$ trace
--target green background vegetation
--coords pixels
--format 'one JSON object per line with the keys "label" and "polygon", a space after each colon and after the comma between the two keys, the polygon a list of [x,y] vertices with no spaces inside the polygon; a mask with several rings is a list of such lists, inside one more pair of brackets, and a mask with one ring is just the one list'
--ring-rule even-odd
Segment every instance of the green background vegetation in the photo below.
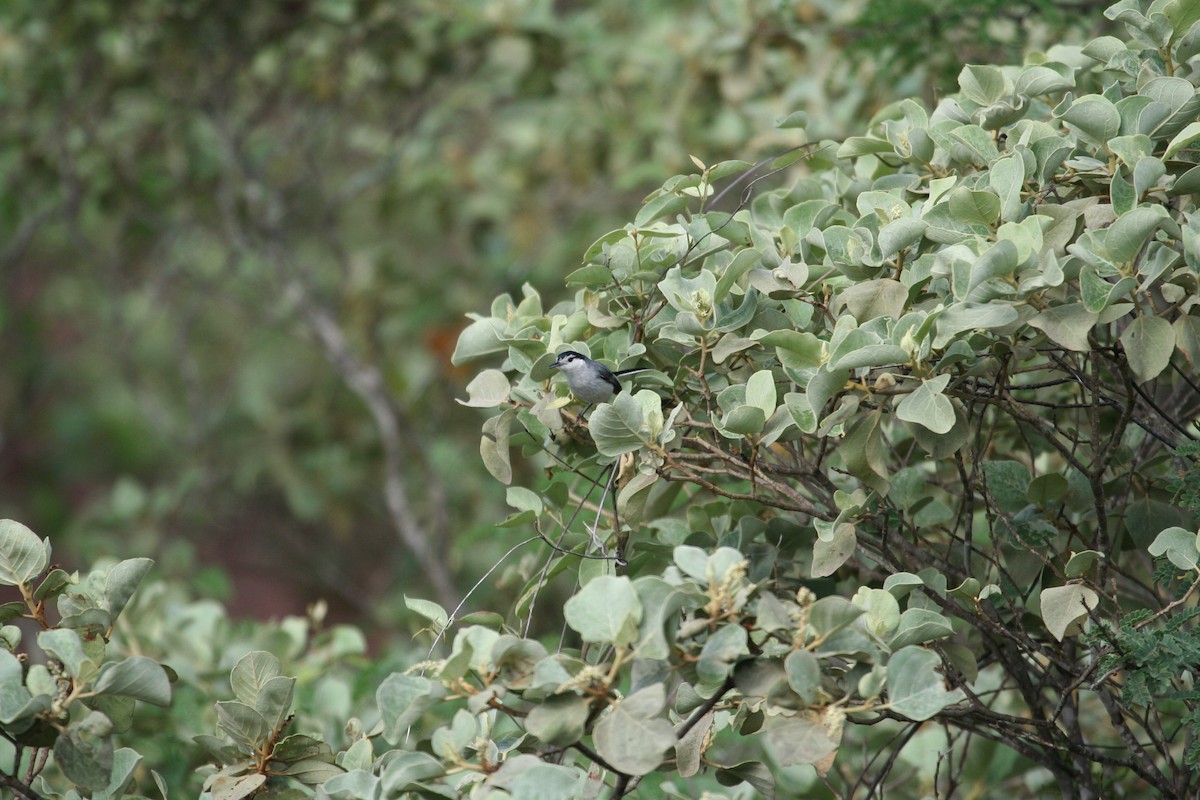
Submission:
{"label": "green background vegetation", "polygon": [[[13,742],[0,764],[18,781],[55,745],[38,791],[193,796],[205,774],[213,797],[303,797],[325,781],[333,796],[531,796],[537,787],[582,792],[588,764],[602,764],[611,796],[827,792],[1005,789],[1014,794],[1186,788],[1196,723],[1189,608],[1196,562],[1188,369],[1196,358],[1192,101],[1194,3],[1118,4],[1042,3],[226,2],[27,2],[0,8],[0,352],[0,512],[55,542],[52,555],[22,526],[0,530],[1,581],[37,627],[1,629],[11,650],[50,658],[34,669],[0,658],[0,725]],[[660,371],[656,391],[593,411],[590,435],[546,405],[545,360],[569,343],[626,367],[641,359]],[[628,569],[515,546],[535,530],[582,551],[584,521],[567,521],[586,493],[600,459],[634,453],[637,463],[619,481]],[[418,673],[398,673],[426,656],[409,634],[441,623],[468,593],[448,647]],[[771,176],[705,203],[760,158]],[[499,409],[480,449],[480,414],[450,400]],[[1031,381],[1044,390],[1029,404],[1000,396]],[[805,142],[821,142],[781,165],[770,159]],[[925,551],[886,544],[899,531]],[[489,447],[503,425],[513,449]],[[1169,109],[1151,122],[1147,97]]]}

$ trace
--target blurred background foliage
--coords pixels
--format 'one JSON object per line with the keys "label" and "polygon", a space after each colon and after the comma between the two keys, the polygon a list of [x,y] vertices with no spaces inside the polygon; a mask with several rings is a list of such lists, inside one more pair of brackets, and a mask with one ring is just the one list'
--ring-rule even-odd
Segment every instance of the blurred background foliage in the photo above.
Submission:
{"label": "blurred background foliage", "polygon": [[51,537],[65,566],[104,556],[153,555],[165,574],[229,603],[234,617],[296,614],[318,596],[330,600],[332,616],[368,627],[396,623],[403,592],[453,603],[512,544],[491,525],[504,516],[501,487],[478,465],[478,414],[451,402],[468,376],[450,368],[448,356],[467,311],[481,310],[499,292],[558,286],[592,240],[629,219],[641,198],[695,155],[707,162],[761,158],[801,143],[798,132],[773,127],[792,111],[808,111],[810,137],[842,137],[892,99],[950,92],[963,62],[1013,63],[1043,43],[1091,37],[1102,4],[968,0],[838,0],[760,1],[340,0],[7,0],[0,12],[0,510]]}

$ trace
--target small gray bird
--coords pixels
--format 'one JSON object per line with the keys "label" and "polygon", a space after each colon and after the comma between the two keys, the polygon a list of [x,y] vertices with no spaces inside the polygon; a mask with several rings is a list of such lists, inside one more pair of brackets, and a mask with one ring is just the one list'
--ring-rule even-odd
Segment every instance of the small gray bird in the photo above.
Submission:
{"label": "small gray bird", "polygon": [[639,368],[622,370],[614,372],[604,365],[576,351],[567,350],[560,353],[550,368],[560,370],[566,378],[569,389],[576,399],[590,406],[599,403],[606,402],[623,389],[617,377],[648,371],[653,368]]}

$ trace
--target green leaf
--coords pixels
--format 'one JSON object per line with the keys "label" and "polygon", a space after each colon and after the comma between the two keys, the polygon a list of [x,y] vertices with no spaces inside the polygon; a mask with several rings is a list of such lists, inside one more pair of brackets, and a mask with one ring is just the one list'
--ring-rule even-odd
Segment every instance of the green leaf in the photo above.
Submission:
{"label": "green leaf", "polygon": [[889,485],[888,477],[889,473],[884,452],[884,444],[881,427],[882,411],[877,410],[861,416],[850,428],[842,442],[839,451],[847,470],[869,487],[881,493],[886,493]]}
{"label": "green leaf", "polygon": [[665,686],[661,683],[654,683],[618,701],[596,725],[593,732],[594,743],[599,754],[617,770],[632,775],[645,775],[656,769],[668,751],[675,746],[676,739],[672,724],[660,715],[665,704]]}
{"label": "green leaf", "polygon": [[732,671],[738,660],[748,654],[748,633],[741,625],[732,623],[721,626],[703,645],[696,667],[698,677],[704,682],[711,685],[720,684]]}
{"label": "green leaf", "polygon": [[936,319],[937,333],[933,346],[940,348],[945,347],[953,337],[965,331],[978,330],[989,331],[1004,327],[1019,319],[1019,313],[1013,306],[1001,303],[984,303],[965,302],[954,304],[945,309]]}
{"label": "green leaf", "polygon": [[165,707],[170,705],[171,695],[170,681],[163,667],[151,659],[143,656],[134,656],[118,663],[107,666],[100,674],[94,688],[97,693],[126,696],[156,705]]}
{"label": "green leaf", "polygon": [[627,577],[601,576],[592,580],[578,593],[569,599],[564,606],[565,622],[582,637],[583,641],[608,643],[617,646],[629,645],[636,640],[643,611],[641,603],[631,581]]}
{"label": "green leaf", "polygon": [[1045,309],[1029,321],[1030,326],[1043,331],[1052,341],[1061,346],[1074,351],[1085,352],[1090,350],[1088,336],[1099,318],[1099,314],[1086,308],[1082,303],[1073,303]]}
{"label": "green leaf", "polygon": [[1120,340],[1130,367],[1136,376],[1138,383],[1143,383],[1158,376],[1168,365],[1175,346],[1175,332],[1168,321],[1159,317],[1141,315],[1134,319],[1121,334]]}
{"label": "green leaf", "polygon": [[633,395],[624,392],[616,395],[612,402],[600,404],[592,411],[589,421],[589,429],[601,455],[613,457],[637,450],[644,446],[654,446],[663,428],[661,400],[653,391],[643,390]]}
{"label": "green leaf", "polygon": [[992,66],[966,65],[962,69],[958,77],[959,86],[963,94],[969,99],[982,106],[990,105],[1001,99],[1005,93],[1005,77],[999,68]]}
{"label": "green leaf", "polygon": [[[596,264],[585,266],[575,270],[567,275],[564,280],[568,286],[585,286],[595,288],[604,287],[613,281],[613,274],[609,267],[603,265]],[[625,233],[622,229],[620,238],[624,239]]]}
{"label": "green leaf", "polygon": [[1200,19],[1200,3],[1195,0],[1170,0],[1159,7],[1170,23],[1174,40],[1187,34]]}
{"label": "green leaf", "polygon": [[109,613],[112,620],[116,620],[154,563],[150,558],[135,558],[121,561],[110,570],[106,579],[104,595],[104,607]]}
{"label": "green leaf", "polygon": [[1021,197],[1021,191],[1025,178],[1025,161],[1018,155],[1010,155],[996,160],[990,167],[988,174],[989,185],[1001,200],[1001,218],[1005,220],[1016,220],[1020,218],[1023,205]]}
{"label": "green leaf", "polygon": [[875,344],[862,346],[850,346],[843,348],[830,363],[830,370],[841,370],[892,365],[905,364],[911,360],[911,356],[908,351],[898,345],[886,344]]}
{"label": "green leaf", "polygon": [[32,696],[25,684],[22,663],[8,650],[0,648],[0,722],[9,723],[19,718],[22,712],[27,706]]}
{"label": "green leaf", "polygon": [[1184,129],[1174,136],[1168,145],[1163,156],[1164,159],[1171,159],[1181,150],[1189,146],[1198,139],[1200,139],[1200,122],[1191,122]]}
{"label": "green leaf", "polygon": [[457,366],[472,361],[501,353],[507,352],[508,347],[504,340],[507,325],[501,320],[494,318],[481,318],[474,321],[460,334],[455,350],[451,357],[451,363]]}
{"label": "green leaf", "polygon": [[279,773],[308,786],[317,786],[334,777],[342,774],[346,771],[335,764],[318,759],[306,759],[289,763]]}
{"label": "green leaf", "polygon": [[446,773],[446,765],[425,753],[399,750],[392,753],[393,758],[387,759],[382,769],[382,795],[387,798],[396,798],[401,796],[401,791],[410,784],[442,776]]}
{"label": "green leaf", "polygon": [[1064,569],[1064,574],[1069,578],[1081,577],[1088,573],[1097,562],[1102,561],[1105,557],[1103,553],[1095,550],[1086,550],[1072,555]]}
{"label": "green leaf", "polygon": [[749,406],[741,406],[734,409],[722,419],[720,427],[725,431],[733,434],[744,435],[756,434],[762,431],[766,425],[767,417],[761,409]]}
{"label": "green leaf", "polygon": [[296,679],[292,677],[279,675],[268,680],[259,691],[254,703],[254,707],[264,718],[273,731],[280,730],[292,708]]}
{"label": "green leaf", "polygon": [[900,572],[889,575],[884,583],[884,590],[891,592],[898,600],[902,599],[910,593],[913,589],[924,585],[924,581],[917,575],[907,572]]}
{"label": "green leaf", "polygon": [[705,748],[709,742],[713,731],[715,712],[711,710],[706,713],[685,733],[681,735],[675,745],[675,767],[681,778],[691,778],[700,772]]}
{"label": "green leaf", "polygon": [[901,614],[898,602],[894,595],[885,590],[860,587],[852,601],[864,609],[863,623],[868,632],[882,640],[889,636],[899,623]]}
{"label": "green leaf", "polygon": [[92,711],[84,718],[69,725],[65,733],[59,736],[54,745],[55,762],[69,780],[81,787],[93,791],[105,789],[112,782],[114,763],[114,749],[111,736],[112,726],[107,717],[100,712]]}
{"label": "green leaf", "polygon": [[746,401],[749,405],[762,411],[765,419],[773,414],[777,405],[776,391],[774,377],[770,370],[763,370],[755,372],[746,383]]}
{"label": "green leaf", "polygon": [[1198,550],[1196,533],[1177,526],[1172,526],[1161,531],[1149,546],[1148,551],[1152,556],[1161,557],[1165,555],[1172,565],[1181,570],[1188,571],[1194,570],[1200,562],[1200,554]]}
{"label": "green leaf", "polygon": [[942,614],[922,608],[909,608],[901,615],[889,645],[894,651],[910,645],[914,645],[953,635],[954,630],[951,624]]}
{"label": "green leaf", "polygon": [[1130,213],[1134,208],[1137,202],[1137,197],[1132,183],[1127,177],[1128,171],[1122,165],[1113,173],[1110,183],[1110,197],[1113,210],[1120,216]]}
{"label": "green leaf", "polygon": [[314,758],[320,759],[328,762],[333,760],[331,748],[325,743],[313,737],[303,734],[293,734],[280,739],[276,744],[273,751],[273,759],[281,761],[295,761]]}
{"label": "green leaf", "polygon": [[807,715],[769,717],[760,735],[768,752],[778,766],[785,767],[816,763],[836,752],[838,745],[829,736],[817,715]]}
{"label": "green leaf", "polygon": [[915,646],[908,646],[895,651],[887,663],[887,687],[889,704],[894,711],[914,721],[928,720],[948,706],[963,700],[965,696],[961,689],[946,690],[942,676],[935,672],[941,661],[935,652]]}
{"label": "green leaf", "polygon": [[959,187],[950,194],[948,201],[948,208],[952,218],[969,225],[991,226],[999,220],[1002,206],[1000,198],[993,192],[970,190],[964,187]]}
{"label": "green leaf", "polygon": [[516,415],[515,410],[510,409],[485,421],[480,442],[480,455],[488,472],[498,481],[506,485],[512,482],[512,470],[509,437],[511,425]]}
{"label": "green leaf", "polygon": [[587,722],[591,713],[591,698],[572,694],[552,695],[532,708],[525,720],[525,728],[540,741],[551,746],[564,747],[579,741],[584,735]]}
{"label": "green leaf", "polygon": [[44,541],[23,524],[10,519],[0,520],[0,585],[14,586],[27,583],[44,571],[48,564],[50,555],[49,540]]}
{"label": "green leaf", "polygon": [[1000,510],[1009,513],[1017,513],[1027,506],[1027,497],[1031,479],[1029,469],[1019,462],[1010,460],[992,460],[983,462],[984,473],[988,489]]}
{"label": "green leaf", "polygon": [[511,385],[508,378],[502,371],[495,369],[490,369],[480,372],[467,386],[468,400],[464,401],[456,398],[455,402],[465,406],[481,408],[490,408],[502,405],[507,402],[511,391]]}
{"label": "green leaf", "polygon": [[776,121],[775,126],[779,128],[806,128],[808,125],[808,113],[804,111],[795,111]]}
{"label": "green leaf", "polygon": [[530,511],[536,515],[540,515],[544,507],[542,499],[538,494],[524,487],[514,486],[506,490],[506,504],[520,511]]}
{"label": "green leaf", "polygon": [[[1010,275],[1019,267],[1017,246],[1010,240],[1002,239],[982,253],[970,267],[970,275],[967,298],[972,300],[976,299],[973,295],[975,289],[991,279]],[[986,301],[986,297],[978,299]]]}
{"label": "green leaf", "polygon": [[28,611],[28,608],[23,601],[11,601],[6,603],[0,604],[0,623],[7,622],[10,620],[20,617]]}
{"label": "green leaf", "polygon": [[634,225],[639,228],[645,227],[655,220],[665,217],[670,217],[683,210],[688,206],[689,199],[683,195],[672,193],[660,194],[649,199],[637,213],[634,220]]}
{"label": "green leaf", "polygon": [[[328,795],[333,800],[379,800],[381,780],[364,768],[360,767],[329,779],[322,788],[323,793]],[[362,742],[367,742],[369,748],[369,740],[361,740],[355,744],[355,748]]]}
{"label": "green leaf", "polygon": [[271,653],[263,651],[253,651],[241,657],[231,671],[231,685],[237,700],[246,705],[253,706],[260,690],[271,679],[281,674],[281,665],[279,659]]}
{"label": "green leaf", "polygon": [[446,627],[449,618],[447,612],[438,604],[427,600],[416,598],[410,598],[405,595],[404,600],[406,608],[431,621],[439,631]]}
{"label": "green leaf", "polygon": [[908,300],[908,288],[898,281],[891,279],[876,279],[857,283],[842,291],[839,297],[853,317],[861,324],[878,317],[887,317],[898,319],[903,313]]}
{"label": "green leaf", "polygon": [[702,548],[690,545],[677,545],[673,551],[673,560],[681,571],[704,586],[720,583],[733,567],[744,562],[745,558],[737,549],[722,546],[712,553]]}
{"label": "green leaf", "polygon": [[37,635],[38,645],[46,654],[60,662],[70,676],[86,683],[93,679],[97,670],[97,666],[84,651],[82,639],[75,630],[64,628],[45,630]]}
{"label": "green leaf", "polygon": [[[754,167],[752,163],[741,160],[727,160],[709,166],[707,173],[709,181],[715,182],[733,175],[739,175]],[[798,121],[800,115],[806,112],[795,112],[784,119]]]}
{"label": "green leaf", "polygon": [[848,523],[840,523],[834,527],[833,537],[828,541],[819,538],[814,544],[811,571],[811,577],[816,578],[827,577],[837,571],[854,553],[857,547],[857,539],[855,525]]}
{"label": "green leaf", "polygon": [[714,291],[714,302],[719,303],[724,301],[735,284],[748,272],[752,269],[761,266],[762,256],[756,249],[747,248],[740,251],[735,255],[732,261],[721,274]]}
{"label": "green leaf", "polygon": [[[1015,82],[1015,90],[1017,94],[1033,98],[1044,95],[1053,94],[1075,88],[1074,71],[1069,68],[1065,68],[1060,72],[1046,65],[1034,65],[1025,67]],[[1060,63],[1059,68],[1064,67]]]}
{"label": "green leaf", "polygon": [[[531,756],[521,755],[507,759],[497,778],[491,779],[490,783],[498,786],[505,785],[512,800],[549,800],[553,798],[576,798],[584,796],[584,787],[589,784],[589,775],[579,768],[545,763]],[[516,772],[515,767],[527,758],[534,762]],[[509,773],[517,775],[509,779]]]}
{"label": "green leaf", "polygon": [[1060,117],[1078,130],[1089,143],[1097,147],[1107,147],[1107,142],[1118,134],[1120,126],[1120,115],[1114,104],[1102,95],[1091,94],[1078,97]]}
{"label": "green leaf", "polygon": [[623,228],[610,231],[603,235],[589,246],[584,255],[583,260],[588,262],[603,256],[606,248],[610,248],[613,245],[624,241],[629,238],[628,232]]}
{"label": "green leaf", "polygon": [[784,667],[787,677],[788,684],[807,705],[814,705],[818,703],[821,697],[822,676],[818,658],[810,651],[803,649],[798,649],[788,654],[784,661]]}
{"label": "green leaf", "polygon": [[852,136],[847,138],[838,148],[837,155],[838,159],[855,158],[862,156],[883,153],[894,153],[894,146],[889,141],[872,137]]}
{"label": "green leaf", "polygon": [[1136,281],[1129,277],[1123,277],[1114,283],[1110,283],[1101,276],[1096,265],[1088,264],[1081,269],[1079,278],[1081,293],[1084,305],[1088,311],[1098,313],[1103,311],[1116,301],[1132,292],[1136,287]]}
{"label": "green leaf", "polygon": [[493,649],[501,637],[497,631],[482,626],[474,625],[469,627],[460,628],[456,633],[450,657],[445,660],[440,674],[443,681],[464,676],[468,670],[483,670],[489,666]]}
{"label": "green leaf", "polygon": [[1150,236],[1168,217],[1167,209],[1157,206],[1136,208],[1121,216],[1106,230],[1105,245],[1110,259],[1116,264],[1130,264],[1136,258]]}
{"label": "green leaf", "polygon": [[978,125],[961,125],[948,131],[949,138],[964,147],[966,152],[953,152],[954,159],[982,165],[989,165],[999,157],[999,153],[990,132]]}
{"label": "green leaf", "polygon": [[34,593],[34,599],[43,601],[56,597],[72,584],[72,576],[61,569],[56,568],[50,571],[40,583]]}
{"label": "green leaf", "polygon": [[134,779],[135,773],[142,762],[142,756],[130,748],[126,747],[114,751],[113,766],[109,785],[103,790],[92,795],[92,800],[108,800],[123,797]]}
{"label": "green leaf", "polygon": [[265,774],[255,772],[247,775],[219,775],[214,778],[210,790],[212,800],[240,800],[251,796],[268,780]]}
{"label": "green leaf", "polygon": [[1062,475],[1055,473],[1048,473],[1034,478],[1030,483],[1027,492],[1027,500],[1031,503],[1044,506],[1062,498],[1067,494],[1068,482]]}
{"label": "green leaf", "polygon": [[934,433],[941,434],[949,433],[955,423],[955,416],[953,407],[949,399],[943,393],[950,380],[950,374],[943,374],[932,379],[923,381],[915,391],[903,397],[896,409],[897,417],[902,420],[921,425]]}
{"label": "green leaf", "polygon": [[1143,158],[1150,155],[1153,149],[1153,143],[1149,136],[1140,133],[1132,135],[1114,137],[1108,141],[1108,148],[1113,154],[1117,155],[1129,170],[1133,170],[1138,162]]}
{"label": "green leaf", "polygon": [[886,224],[879,232],[877,239],[881,257],[885,262],[893,259],[903,250],[919,242],[923,237],[928,225],[925,220],[907,217],[901,217]]}
{"label": "green leaf", "polygon": [[850,625],[863,614],[863,610],[844,598],[836,595],[829,595],[816,601],[810,606],[808,619],[810,628],[815,636],[827,639],[837,632]]}
{"label": "green leaf", "polygon": [[641,636],[635,647],[639,656],[646,659],[665,660],[669,657],[675,639],[668,641],[666,629],[673,616],[682,610],[702,606],[706,597],[690,582],[675,586],[656,576],[642,576],[633,581],[643,608],[643,618],[640,626]]}
{"label": "green leaf", "polygon": [[440,702],[445,695],[445,690],[442,685],[420,676],[393,673],[380,684],[376,692],[376,699],[384,727],[383,736],[388,743],[396,746],[405,737],[410,726],[419,719],[426,710]]}
{"label": "green leaf", "polygon": [[1069,584],[1062,586],[1043,589],[1040,596],[1040,607],[1043,620],[1050,633],[1059,641],[1079,632],[1079,623],[1088,617],[1089,610],[1094,610],[1099,604],[1099,597],[1095,591],[1079,584]]}
{"label": "green leaf", "polygon": [[218,727],[228,736],[241,751],[246,752],[259,748],[271,732],[269,725],[260,713],[251,706],[237,701],[219,701],[216,705]]}

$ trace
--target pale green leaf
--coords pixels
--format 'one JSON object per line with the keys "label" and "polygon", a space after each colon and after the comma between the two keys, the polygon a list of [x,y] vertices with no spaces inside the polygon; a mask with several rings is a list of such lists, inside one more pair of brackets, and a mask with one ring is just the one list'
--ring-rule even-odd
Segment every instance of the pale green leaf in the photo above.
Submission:
{"label": "pale green leaf", "polygon": [[1168,365],[1175,346],[1175,333],[1170,322],[1159,317],[1141,315],[1134,319],[1121,334],[1120,338],[1127,360],[1139,383],[1143,383],[1158,376]]}
{"label": "pale green leaf", "polygon": [[949,399],[943,393],[950,380],[950,374],[943,374],[929,380],[923,381],[917,389],[903,397],[896,409],[897,417],[902,420],[918,424],[937,434],[944,434],[949,432],[955,424],[955,416],[953,407]]}
{"label": "pale green leaf", "polygon": [[914,721],[923,721],[931,718],[948,706],[963,700],[965,696],[961,689],[946,690],[942,676],[935,672],[941,661],[935,652],[915,646],[907,646],[893,653],[887,664],[887,682],[888,700],[893,710]]}
{"label": "pale green leaf", "polygon": [[654,683],[616,702],[596,725],[592,735],[598,753],[616,769],[631,775],[645,775],[657,768],[668,751],[675,745],[676,739],[672,724],[661,715],[665,704],[665,687],[663,683]]}
{"label": "pale green leaf", "polygon": [[628,577],[601,576],[594,579],[567,601],[564,607],[565,622],[581,636],[585,642],[599,642],[622,646],[636,641],[643,612],[641,602]]}
{"label": "pale green leaf", "polygon": [[1159,557],[1165,556],[1171,563],[1179,569],[1187,571],[1195,570],[1200,560],[1200,554],[1197,549],[1197,533],[1177,526],[1173,526],[1161,531],[1149,546],[1148,551],[1152,556]]}
{"label": "pale green leaf", "polygon": [[1047,628],[1056,639],[1062,641],[1066,636],[1078,634],[1079,625],[1099,604],[1099,597],[1094,590],[1079,584],[1068,584],[1063,586],[1047,588],[1042,591],[1040,597],[1040,607],[1043,620]]}
{"label": "pale green leaf", "polygon": [[9,519],[0,520],[0,584],[13,586],[29,582],[45,570],[49,561],[49,541],[45,542],[27,527],[19,522]]}
{"label": "pale green leaf", "polygon": [[511,390],[511,386],[508,378],[502,371],[495,369],[490,369],[480,372],[467,386],[468,400],[464,401],[456,398],[456,402],[465,406],[483,408],[489,408],[499,406],[507,402]]}

